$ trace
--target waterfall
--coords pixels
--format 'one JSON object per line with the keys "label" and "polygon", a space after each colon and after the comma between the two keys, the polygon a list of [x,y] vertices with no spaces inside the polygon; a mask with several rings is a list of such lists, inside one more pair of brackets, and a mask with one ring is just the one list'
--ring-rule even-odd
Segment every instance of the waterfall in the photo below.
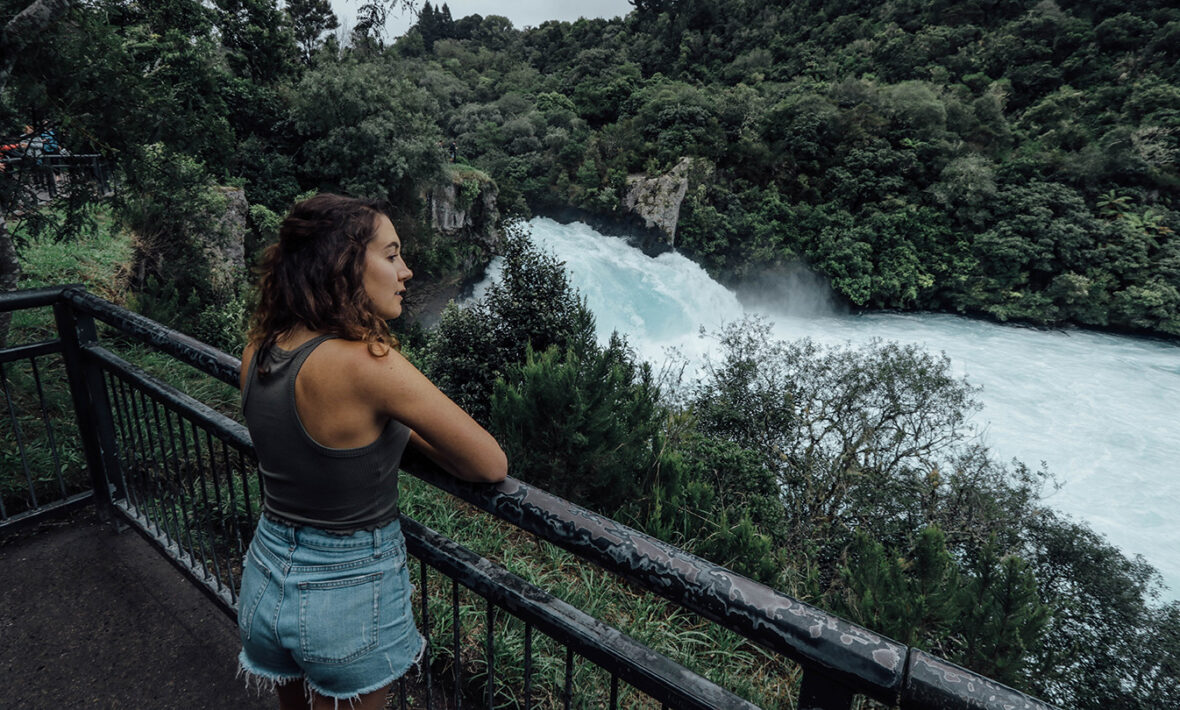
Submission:
{"label": "waterfall", "polygon": [[[1162,573],[1170,600],[1180,596],[1180,469],[1180,347],[1162,341],[1079,330],[1048,330],[998,324],[943,314],[882,314],[850,315],[839,312],[821,280],[800,271],[763,275],[734,292],[717,283],[699,266],[674,251],[651,258],[618,237],[603,235],[580,223],[565,225],[540,217],[530,222],[533,243],[564,262],[572,282],[596,316],[599,339],[604,342],[614,330],[624,334],[640,356],[658,368],[672,348],[691,362],[702,360],[714,342],[701,334],[748,315],[760,315],[772,321],[775,336],[786,340],[807,337],[824,344],[860,344],[874,338],[917,344],[949,356],[955,373],[984,388],[978,397],[984,408],[975,418],[976,427],[998,461],[1017,459],[1036,469],[1043,461],[1065,486],[1046,493],[1046,503],[1088,524],[1129,555],[1141,554]],[[494,261],[487,278],[494,279],[500,267]]]}

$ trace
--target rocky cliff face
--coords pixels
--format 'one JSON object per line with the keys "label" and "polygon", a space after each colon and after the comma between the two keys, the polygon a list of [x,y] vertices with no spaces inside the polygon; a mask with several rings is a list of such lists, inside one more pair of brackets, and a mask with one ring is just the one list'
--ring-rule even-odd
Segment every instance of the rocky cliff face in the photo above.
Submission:
{"label": "rocky cliff face", "polygon": [[669,172],[655,177],[649,177],[643,174],[628,175],[627,180],[627,190],[623,200],[624,208],[642,218],[646,228],[657,230],[664,235],[669,246],[675,246],[675,236],[682,201],[687,191],[691,174],[696,166],[696,160],[685,156]]}
{"label": "rocky cliff face", "polygon": [[225,210],[218,217],[211,230],[196,235],[209,267],[208,279],[210,284],[219,295],[228,296],[235,294],[246,272],[245,253],[245,240],[248,229],[247,222],[249,207],[245,193],[241,188],[222,187],[218,189],[225,199]]}
{"label": "rocky cliff face", "polygon": [[471,169],[451,168],[449,181],[431,188],[424,196],[427,202],[432,227],[437,237],[454,243],[459,258],[457,268],[447,273],[424,274],[411,283],[407,297],[408,321],[420,323],[428,327],[434,323],[448,301],[462,293],[463,285],[480,276],[500,241],[498,199],[498,190],[494,182],[483,173]]}
{"label": "rocky cliff face", "polygon": [[497,227],[499,216],[497,204],[498,191],[494,183],[479,176],[460,176],[445,184],[434,187],[428,195],[432,227],[444,236],[482,245],[490,249],[498,244],[500,236]]}

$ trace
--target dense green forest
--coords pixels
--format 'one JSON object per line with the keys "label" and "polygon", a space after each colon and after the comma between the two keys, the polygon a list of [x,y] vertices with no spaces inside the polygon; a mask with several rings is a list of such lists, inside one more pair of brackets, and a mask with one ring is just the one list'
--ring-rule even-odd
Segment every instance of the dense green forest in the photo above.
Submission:
{"label": "dense green forest", "polygon": [[[8,211],[0,236],[0,285],[16,284],[21,250],[91,230],[102,214],[134,236],[128,304],[229,350],[239,347],[250,282],[245,272],[211,280],[200,236],[220,228],[230,187],[246,193],[248,255],[273,238],[278,218],[299,195],[327,188],[394,202],[416,282],[444,281],[489,256],[486,245],[444,239],[431,229],[425,196],[434,185],[494,182],[503,214],[505,278],[470,308],[446,307],[435,330],[402,332],[407,354],[502,440],[517,475],[878,630],[1069,708],[1154,708],[1180,705],[1180,603],[1160,604],[1158,575],[1141,559],[1129,559],[1088,528],[1043,506],[1049,473],[997,461],[969,435],[975,395],[942,358],[887,342],[858,350],[776,342],[760,322],[740,322],[715,333],[718,353],[700,381],[681,382],[636,360],[624,341],[596,344],[592,319],[555,260],[533,250],[518,230],[520,216],[568,212],[621,221],[628,174],[658,175],[693,158],[675,246],[727,281],[802,261],[855,307],[948,310],[997,318],[1180,335],[1180,10],[1163,2],[899,1],[873,3],[637,0],[627,18],[544,24],[521,32],[500,16],[454,18],[446,5],[421,4],[418,24],[400,39],[379,32],[388,3],[361,3],[361,22],[343,37],[325,0],[39,0],[0,0],[0,127],[6,143],[28,125],[51,125],[71,153],[99,153],[118,168],[119,188],[105,196],[75,185],[49,210],[27,204],[14,170],[0,179]],[[13,27],[22,9],[50,9],[47,21]]]}

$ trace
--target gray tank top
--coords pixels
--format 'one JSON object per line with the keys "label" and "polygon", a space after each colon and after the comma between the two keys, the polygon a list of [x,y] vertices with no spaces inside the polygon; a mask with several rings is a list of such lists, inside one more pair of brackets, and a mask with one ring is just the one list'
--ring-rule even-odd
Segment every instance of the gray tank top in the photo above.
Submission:
{"label": "gray tank top", "polygon": [[410,436],[410,428],[391,418],[376,440],[363,447],[343,449],[325,447],[314,440],[305,429],[296,409],[295,396],[296,376],[310,353],[321,343],[337,336],[325,335],[313,339],[290,351],[272,347],[267,355],[268,376],[259,380],[257,356],[250,363],[242,396],[243,411],[256,451],[264,484],[264,512],[274,519],[296,526],[305,525],[336,532],[345,532],[380,527],[398,516],[397,475],[401,457]]}

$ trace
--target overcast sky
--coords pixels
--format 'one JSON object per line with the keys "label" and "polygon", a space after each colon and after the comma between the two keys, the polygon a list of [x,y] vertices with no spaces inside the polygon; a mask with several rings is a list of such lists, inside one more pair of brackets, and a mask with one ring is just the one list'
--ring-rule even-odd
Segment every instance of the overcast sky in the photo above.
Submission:
{"label": "overcast sky", "polygon": [[[445,0],[453,18],[458,19],[472,14],[489,15],[501,15],[509,18],[517,29],[535,27],[548,20],[572,21],[582,17],[592,18],[601,17],[608,18],[626,15],[632,8],[627,0]],[[343,29],[350,29],[355,23],[356,10],[365,0],[330,0]],[[395,10],[389,13],[386,39],[390,40],[404,33],[416,21],[410,13],[402,14]],[[432,4],[439,8],[445,2],[433,0]]]}

